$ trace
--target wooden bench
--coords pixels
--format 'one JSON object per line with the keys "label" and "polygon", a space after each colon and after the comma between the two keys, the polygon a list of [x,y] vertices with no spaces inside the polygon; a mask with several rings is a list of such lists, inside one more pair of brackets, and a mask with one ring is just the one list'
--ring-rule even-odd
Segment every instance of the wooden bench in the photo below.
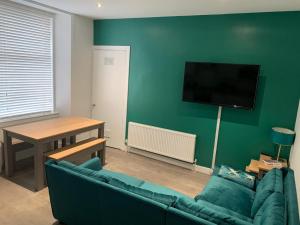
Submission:
{"label": "wooden bench", "polygon": [[0,173],[1,175],[4,164],[4,145],[0,140]]}
{"label": "wooden bench", "polygon": [[45,156],[48,159],[52,159],[58,161],[67,159],[70,160],[75,160],[80,158],[81,156],[89,154],[94,158],[97,154],[101,159],[102,166],[103,165],[105,165],[105,152],[106,140],[102,138],[89,138],[89,139],[82,141],[78,142],[78,143],[57,149],[57,150],[46,153]]}
{"label": "wooden bench", "polygon": [[[17,153],[22,151],[27,150],[34,147],[32,144],[16,139],[12,139],[12,144],[11,149],[13,157],[13,166],[15,170],[16,164],[16,155]],[[2,171],[3,166],[4,168],[5,162],[4,147],[4,143],[2,142],[0,142],[0,174]],[[56,141],[53,143],[54,149],[58,149],[58,141]],[[70,138],[70,142],[71,144],[75,142],[76,140],[72,135]],[[63,139],[62,142],[62,143],[63,148],[66,144],[66,140]],[[31,155],[30,156],[31,158]]]}
{"label": "wooden bench", "polygon": [[[16,139],[12,139],[12,144],[11,149],[13,157],[13,166],[15,170],[16,164],[16,155],[17,153],[22,151],[27,150],[34,147],[32,144]],[[2,171],[3,166],[4,168],[5,162],[4,147],[4,143],[2,142],[0,142],[0,174]],[[57,140],[53,142],[53,146],[49,146],[50,149],[58,150],[58,140]],[[76,141],[76,136],[70,136],[70,144],[74,144]],[[66,138],[63,138],[61,142],[62,147],[65,147],[66,145]],[[31,155],[30,156],[31,158]]]}
{"label": "wooden bench", "polygon": [[[16,164],[16,154],[19,152],[33,148],[33,145],[29,143],[21,141],[21,140],[16,139],[12,139],[12,144],[11,148],[13,159],[13,165],[12,165],[15,170]],[[6,162],[5,161],[4,144],[5,143],[0,142],[0,149],[2,152],[2,162],[0,162],[0,167],[1,165],[0,171],[0,173],[3,166],[4,166]],[[0,159],[1,161],[1,156]]]}

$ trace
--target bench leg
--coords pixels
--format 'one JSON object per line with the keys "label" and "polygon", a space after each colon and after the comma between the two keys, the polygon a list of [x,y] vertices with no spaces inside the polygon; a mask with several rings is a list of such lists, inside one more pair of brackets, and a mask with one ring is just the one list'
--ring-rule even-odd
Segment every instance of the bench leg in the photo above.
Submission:
{"label": "bench leg", "polygon": [[102,126],[98,128],[98,138],[104,138],[104,125],[100,125]]}
{"label": "bench leg", "polygon": [[101,165],[104,166],[105,164],[106,152],[106,148],[105,144],[104,144],[102,149],[98,151],[97,152],[98,157],[101,159]]}
{"label": "bench leg", "polygon": [[48,144],[35,143],[34,148],[34,165],[35,183],[35,190],[37,191],[41,190],[44,186],[45,181],[44,159],[44,153],[47,149]]}
{"label": "bench leg", "polygon": [[12,138],[9,136],[8,135],[6,131],[3,131],[4,139],[4,154],[5,162],[4,160],[5,168],[5,175],[9,177],[12,176],[14,168],[14,154],[12,148]]}

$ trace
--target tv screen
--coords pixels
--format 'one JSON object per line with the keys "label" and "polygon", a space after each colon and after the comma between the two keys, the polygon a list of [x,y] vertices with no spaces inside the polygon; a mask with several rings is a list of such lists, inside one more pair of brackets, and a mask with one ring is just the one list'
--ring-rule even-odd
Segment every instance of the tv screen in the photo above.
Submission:
{"label": "tv screen", "polygon": [[183,101],[203,103],[212,104],[222,106],[227,106],[236,108],[253,109],[255,104],[256,92],[260,67],[259,65],[228,64],[222,63],[186,62],[185,69],[183,93]]}

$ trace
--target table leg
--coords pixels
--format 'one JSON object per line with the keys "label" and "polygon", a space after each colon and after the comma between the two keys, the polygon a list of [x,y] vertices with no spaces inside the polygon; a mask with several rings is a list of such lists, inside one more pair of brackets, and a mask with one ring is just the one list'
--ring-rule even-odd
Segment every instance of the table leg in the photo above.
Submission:
{"label": "table leg", "polygon": [[14,155],[12,147],[12,137],[8,135],[7,131],[4,130],[3,133],[4,137],[4,148],[5,166],[5,175],[9,177],[13,175],[14,165]]}
{"label": "table leg", "polygon": [[67,140],[68,139],[64,138],[62,140],[62,147],[65,147],[67,142]]}
{"label": "table leg", "polygon": [[[105,164],[105,154],[106,156],[105,151],[106,151],[105,144],[104,144],[102,149],[98,151],[97,152],[98,157],[100,157],[102,166],[106,165]],[[104,138],[104,125],[101,125],[98,129],[98,138]]]}
{"label": "table leg", "polygon": [[37,191],[41,190],[44,186],[45,182],[45,177],[44,158],[44,154],[42,154],[46,151],[48,144],[36,143],[34,146],[34,165],[35,183],[35,190]]}
{"label": "table leg", "polygon": [[98,129],[98,138],[104,138],[104,125],[101,125]]}
{"label": "table leg", "polygon": [[57,150],[58,148],[58,140],[54,141],[54,150]]}
{"label": "table leg", "polygon": [[70,136],[70,144],[75,144],[76,142],[76,135],[72,136]]}

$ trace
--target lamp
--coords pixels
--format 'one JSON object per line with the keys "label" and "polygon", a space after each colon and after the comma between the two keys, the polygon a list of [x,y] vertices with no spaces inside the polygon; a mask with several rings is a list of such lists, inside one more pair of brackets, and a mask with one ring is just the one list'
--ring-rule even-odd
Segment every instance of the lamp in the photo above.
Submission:
{"label": "lamp", "polygon": [[279,145],[277,157],[277,163],[279,160],[280,154],[282,146],[289,146],[293,145],[295,138],[295,132],[289,129],[277,127],[273,127],[272,130],[272,142],[275,144]]}

